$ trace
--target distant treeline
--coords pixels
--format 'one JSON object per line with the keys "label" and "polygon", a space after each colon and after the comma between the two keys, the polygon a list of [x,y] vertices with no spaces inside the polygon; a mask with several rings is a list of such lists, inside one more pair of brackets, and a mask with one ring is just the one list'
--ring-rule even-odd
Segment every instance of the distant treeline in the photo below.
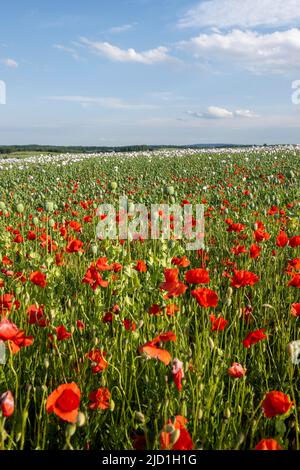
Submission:
{"label": "distant treeline", "polygon": [[119,146],[110,147],[98,146],[63,146],[41,145],[20,145],[0,146],[0,154],[7,154],[21,152],[31,152],[54,153],[92,153],[111,152],[115,151],[122,152],[130,152],[151,151],[163,148],[168,148],[173,149],[177,148],[181,149],[188,148],[214,148],[212,147],[224,148],[241,147],[233,144],[196,144],[192,145],[184,145],[180,146],[172,145],[141,145]]}

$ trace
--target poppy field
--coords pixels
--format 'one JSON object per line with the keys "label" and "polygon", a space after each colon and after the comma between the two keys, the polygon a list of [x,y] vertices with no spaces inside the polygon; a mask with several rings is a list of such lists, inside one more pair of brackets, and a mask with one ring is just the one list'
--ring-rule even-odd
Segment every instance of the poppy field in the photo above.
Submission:
{"label": "poppy field", "polygon": [[[300,450],[300,223],[300,150],[293,146],[206,150],[160,150],[130,153],[39,155],[0,159],[0,450],[49,450],[62,449],[91,450],[192,450]],[[97,239],[97,223],[104,215],[97,210],[100,204],[108,203],[117,207],[121,195],[126,195],[131,203],[156,204],[204,204],[205,225],[204,248],[188,252],[184,239],[145,239],[137,232],[134,239]],[[174,218],[170,216],[171,235]]]}

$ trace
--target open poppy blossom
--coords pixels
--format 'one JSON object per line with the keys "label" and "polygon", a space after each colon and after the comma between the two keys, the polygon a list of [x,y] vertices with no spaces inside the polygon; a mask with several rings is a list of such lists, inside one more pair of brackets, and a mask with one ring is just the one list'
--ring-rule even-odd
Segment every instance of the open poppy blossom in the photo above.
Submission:
{"label": "open poppy blossom", "polygon": [[104,410],[109,408],[110,406],[110,396],[111,396],[109,391],[108,388],[104,387],[100,387],[100,388],[94,391],[89,394],[89,401],[90,399],[91,403],[89,406],[90,409],[95,410],[100,409]]}
{"label": "open poppy blossom", "polygon": [[97,349],[95,349],[86,354],[86,356],[92,363],[92,372],[95,374],[101,372],[107,368],[108,367],[108,363],[105,358],[107,354],[105,351],[101,351]]}
{"label": "open poppy blossom", "polygon": [[157,359],[161,361],[166,365],[170,364],[171,359],[171,355],[168,351],[158,347],[159,343],[163,343],[171,341],[176,341],[176,335],[172,332],[166,332],[168,333],[163,333],[156,337],[152,340],[139,347],[139,353],[144,354],[150,358]]}
{"label": "open poppy blossom", "polygon": [[218,295],[213,290],[206,288],[199,288],[199,289],[191,291],[192,296],[194,297],[199,305],[203,307],[217,307],[218,303]]}
{"label": "open poppy blossom", "polygon": [[275,451],[282,450],[282,448],[279,444],[275,439],[263,439],[256,445],[255,450],[264,451]]}
{"label": "open poppy blossom", "polygon": [[210,280],[209,274],[207,270],[199,268],[195,268],[197,269],[190,270],[185,273],[185,280],[187,283],[194,284],[207,284],[211,281]]}
{"label": "open poppy blossom", "polygon": [[250,332],[247,336],[243,341],[243,344],[245,348],[248,348],[266,338],[268,337],[263,333],[267,330],[265,328],[261,328],[263,329],[260,329]]}
{"label": "open poppy blossom", "polygon": [[35,271],[30,274],[30,278],[29,278],[32,283],[42,288],[46,287],[47,283],[45,274],[39,271]]}
{"label": "open poppy blossom", "polygon": [[286,415],[293,405],[293,402],[289,400],[289,396],[280,391],[271,391],[266,394],[264,399],[262,403],[262,408],[265,418],[271,418],[280,415]]}
{"label": "open poppy blossom", "polygon": [[47,413],[53,413],[63,420],[71,423],[75,423],[77,419],[78,415],[78,411],[80,403],[81,393],[76,383],[72,382],[73,383],[69,383],[61,385],[48,396],[46,404],[46,409]]}
{"label": "open poppy blossom", "polygon": [[294,303],[292,304],[291,305],[291,315],[295,317],[299,317],[300,315],[300,303]]}
{"label": "open poppy blossom", "polygon": [[248,286],[252,286],[258,282],[259,281],[259,277],[255,274],[249,271],[239,270],[241,271],[235,270],[233,275],[230,286],[238,288]]}
{"label": "open poppy blossom", "polygon": [[163,290],[167,291],[167,295],[164,297],[169,298],[176,297],[185,293],[187,289],[187,286],[182,282],[178,280],[179,271],[175,268],[166,268],[164,271],[165,280],[164,282],[160,284],[160,289]]}

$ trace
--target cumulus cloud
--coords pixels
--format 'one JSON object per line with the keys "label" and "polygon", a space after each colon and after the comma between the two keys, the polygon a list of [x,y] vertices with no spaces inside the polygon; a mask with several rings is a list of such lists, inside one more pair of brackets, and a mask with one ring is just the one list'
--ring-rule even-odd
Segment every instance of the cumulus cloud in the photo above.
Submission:
{"label": "cumulus cloud", "polygon": [[197,58],[208,60],[216,60],[222,62],[231,62],[255,72],[267,71],[274,72],[285,72],[292,68],[299,68],[300,40],[300,30],[295,28],[285,31],[281,31],[269,33],[262,33],[251,31],[243,31],[236,29],[226,33],[218,32],[211,34],[202,34],[187,41],[182,41],[177,47],[193,54]]}
{"label": "cumulus cloud", "polygon": [[205,112],[200,112],[188,110],[187,113],[190,117],[198,119],[229,119],[241,117],[244,118],[252,118],[259,116],[253,112],[249,110],[242,110],[242,109],[231,111],[225,108],[214,106],[209,106]]}
{"label": "cumulus cloud", "polygon": [[8,67],[11,68],[17,68],[19,64],[18,63],[18,62],[13,59],[9,58],[6,58],[2,60],[2,63]]}
{"label": "cumulus cloud", "polygon": [[92,51],[98,53],[107,58],[113,61],[120,62],[125,62],[138,63],[142,64],[151,65],[159,63],[171,61],[176,60],[171,58],[168,54],[168,48],[162,46],[142,52],[138,52],[133,48],[126,49],[122,49],[108,42],[97,42],[91,41],[86,38],[82,37],[81,42],[85,45]]}
{"label": "cumulus cloud", "polygon": [[235,27],[250,28],[260,26],[275,27],[299,24],[300,17],[299,0],[253,0],[249,1],[245,0],[206,0],[189,9],[180,20],[178,24],[180,28],[195,27],[209,27],[230,28]]}

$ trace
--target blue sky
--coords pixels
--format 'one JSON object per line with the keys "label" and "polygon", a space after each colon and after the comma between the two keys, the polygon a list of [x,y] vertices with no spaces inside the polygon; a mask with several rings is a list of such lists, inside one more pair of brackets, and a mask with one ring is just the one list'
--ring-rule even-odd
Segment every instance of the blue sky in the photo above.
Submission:
{"label": "blue sky", "polygon": [[6,105],[0,105],[0,144],[115,145],[138,144],[245,143],[299,143],[300,106],[292,103],[292,82],[300,79],[300,17],[299,0],[115,0],[53,0],[49,2],[16,0],[1,6],[0,55],[0,80],[5,81],[7,92]]}

